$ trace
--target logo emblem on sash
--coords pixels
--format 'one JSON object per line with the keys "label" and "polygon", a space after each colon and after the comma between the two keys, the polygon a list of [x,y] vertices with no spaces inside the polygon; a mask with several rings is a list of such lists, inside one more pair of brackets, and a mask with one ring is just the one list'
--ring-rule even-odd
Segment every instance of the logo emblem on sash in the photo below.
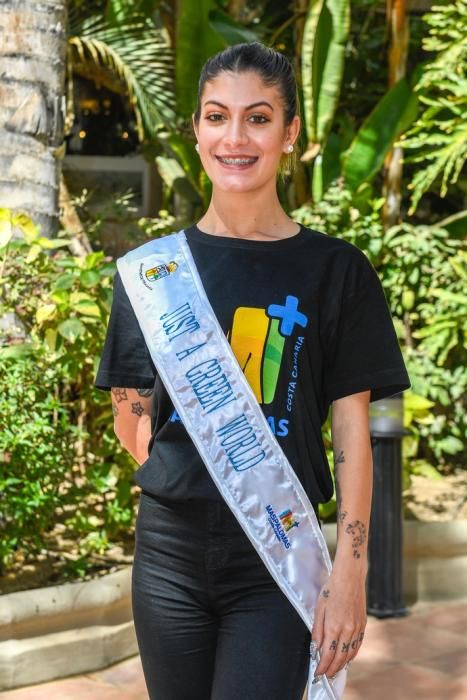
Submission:
{"label": "logo emblem on sash", "polygon": [[298,527],[299,521],[295,520],[292,511],[289,509],[278,515],[286,533],[294,527]]}
{"label": "logo emblem on sash", "polygon": [[145,271],[143,276],[143,264],[141,264],[140,269],[140,278],[145,286],[151,289],[149,282],[155,282],[162,278],[166,277],[176,271],[179,265],[174,261],[169,262],[154,266]]}
{"label": "logo emblem on sash", "polygon": [[299,521],[295,520],[292,511],[289,509],[284,510],[278,517],[271,506],[267,504],[266,509],[268,516],[268,521],[272,528],[276,537],[283,545],[287,550],[292,546],[286,533],[290,531],[293,528],[299,526]]}

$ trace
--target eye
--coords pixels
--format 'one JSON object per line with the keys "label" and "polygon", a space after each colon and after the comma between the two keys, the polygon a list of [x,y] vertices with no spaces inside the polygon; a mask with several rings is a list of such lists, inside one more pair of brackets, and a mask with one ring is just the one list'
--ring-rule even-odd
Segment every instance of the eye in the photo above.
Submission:
{"label": "eye", "polygon": [[222,114],[220,113],[212,113],[208,115],[207,114],[206,119],[212,122],[219,121],[220,121],[224,118]]}
{"label": "eye", "polygon": [[249,119],[253,121],[253,123],[260,124],[264,124],[270,121],[270,120],[263,115],[261,114],[253,114]]}

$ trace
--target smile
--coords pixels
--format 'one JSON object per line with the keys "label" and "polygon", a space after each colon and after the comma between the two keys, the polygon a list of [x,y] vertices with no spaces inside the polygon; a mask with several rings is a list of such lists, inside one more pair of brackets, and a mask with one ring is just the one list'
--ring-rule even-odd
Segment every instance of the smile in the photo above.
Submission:
{"label": "smile", "polygon": [[226,157],[216,156],[216,159],[222,164],[227,166],[242,167],[253,165],[258,159],[258,157],[237,156],[235,157]]}

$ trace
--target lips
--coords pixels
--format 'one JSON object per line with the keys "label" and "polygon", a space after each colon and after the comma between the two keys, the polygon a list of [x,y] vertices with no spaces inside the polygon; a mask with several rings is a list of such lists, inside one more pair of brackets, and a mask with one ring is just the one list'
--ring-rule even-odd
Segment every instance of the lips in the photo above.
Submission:
{"label": "lips", "polygon": [[235,156],[215,156],[218,161],[223,165],[227,167],[234,167],[238,168],[251,166],[259,159],[256,157],[245,155],[237,155]]}

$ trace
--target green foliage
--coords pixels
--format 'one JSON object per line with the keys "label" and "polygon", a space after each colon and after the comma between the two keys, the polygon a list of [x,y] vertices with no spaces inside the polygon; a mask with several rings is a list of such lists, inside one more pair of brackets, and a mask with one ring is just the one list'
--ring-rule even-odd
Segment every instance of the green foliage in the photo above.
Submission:
{"label": "green foliage", "polygon": [[112,414],[108,397],[94,389],[93,384],[98,357],[101,351],[112,297],[112,282],[115,266],[101,251],[77,259],[68,252],[66,238],[46,239],[41,237],[27,218],[13,216],[6,210],[0,210],[0,318],[8,314],[16,323],[3,327],[0,336],[0,392],[2,407],[0,453],[4,453],[0,474],[2,529],[2,546],[0,563],[7,565],[17,548],[25,548],[26,552],[39,549],[58,506],[66,527],[79,543],[81,554],[102,549],[106,542],[130,525],[134,516],[130,487],[134,466],[130,457],[120,448],[111,430]]}
{"label": "green foliage", "polygon": [[343,173],[348,186],[353,190],[357,189],[361,184],[369,180],[379,171],[382,166],[386,155],[396,139],[415,119],[417,112],[417,99],[411,90],[407,80],[403,78],[390,89],[377,104],[357,133],[349,149],[344,155]]}
{"label": "green foliage", "polygon": [[69,46],[69,59],[73,71],[95,82],[103,84],[111,90],[128,96],[128,100],[134,109],[140,139],[144,140],[145,136],[155,137],[162,125],[173,124],[175,119],[174,68],[174,58],[165,32],[157,28],[150,18],[141,14],[121,15],[114,9],[112,16],[114,21],[109,21],[97,14],[90,17],[76,16],[70,29]]}
{"label": "green foliage", "polygon": [[218,9],[218,3],[214,0],[201,0],[195,4],[191,2],[180,2],[177,17],[176,86],[177,100],[177,109],[184,118],[189,118],[195,109],[197,88],[199,76],[202,67],[207,58],[225,47],[225,41],[209,22],[210,13]]}
{"label": "green foliage", "polygon": [[467,61],[467,5],[462,0],[435,7],[424,18],[429,28],[429,36],[422,41],[424,49],[437,54],[425,67],[415,89],[425,109],[414,125],[399,143],[405,150],[414,152],[406,161],[418,164],[412,183],[411,214],[415,210],[423,194],[440,177],[440,193],[443,198],[446,194],[449,186],[457,181],[467,157],[467,79],[466,71]]}
{"label": "green foliage", "polygon": [[461,463],[463,441],[466,431],[465,406],[463,402],[467,388],[465,341],[467,312],[465,296],[462,291],[465,287],[465,254],[458,239],[453,237],[444,229],[406,223],[384,230],[379,213],[384,200],[371,198],[371,190],[361,191],[358,198],[343,187],[342,183],[337,183],[328,190],[321,202],[303,207],[293,213],[294,218],[309,226],[346,239],[363,250],[377,270],[383,285],[412,383],[412,392],[406,392],[406,426],[411,430],[411,437],[405,440],[405,455],[409,471],[419,469],[422,463],[438,467],[452,467]]}
{"label": "green foliage", "polygon": [[348,0],[312,0],[305,25],[302,47],[302,82],[303,88],[305,121],[308,143],[306,159],[315,158],[313,172],[313,194],[315,199],[320,199],[323,191],[322,174],[322,153],[324,149],[338,103],[344,69],[344,53],[350,25],[350,5]]}
{"label": "green foliage", "polygon": [[69,422],[66,408],[58,399],[57,389],[66,376],[61,365],[48,364],[46,356],[42,353],[32,357],[28,354],[22,357],[0,358],[0,565],[9,563],[13,551],[20,546],[30,552],[38,553],[43,546],[43,533],[53,526],[56,510],[62,501],[60,490],[67,474],[71,473],[74,462],[74,444],[79,437],[79,430]]}

